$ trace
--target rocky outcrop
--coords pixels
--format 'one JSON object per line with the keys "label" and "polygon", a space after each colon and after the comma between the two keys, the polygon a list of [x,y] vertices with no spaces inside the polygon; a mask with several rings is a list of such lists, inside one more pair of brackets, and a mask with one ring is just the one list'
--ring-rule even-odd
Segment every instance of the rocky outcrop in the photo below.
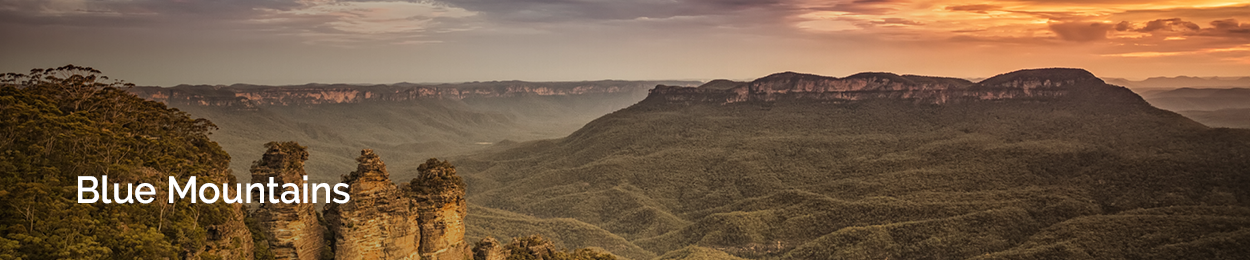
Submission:
{"label": "rocky outcrop", "polygon": [[890,73],[860,73],[844,78],[839,78],[789,72],[773,74],[750,82],[727,82],[722,80],[714,81],[699,87],[658,86],[651,90],[648,101],[733,103],[753,101],[814,100],[837,102],[878,99],[907,100],[915,103],[938,104],[974,101],[1017,99],[1041,100],[1058,98],[1088,91],[1082,88],[1092,85],[1103,86],[1104,82],[1087,71],[1079,69],[1055,69],[1023,70],[1000,75],[975,83],[963,79],[894,74]]}
{"label": "rocky outcrop", "polygon": [[478,98],[494,98],[528,96],[561,96],[642,92],[656,84],[683,85],[693,85],[699,82],[669,81],[609,81],[570,82],[531,82],[513,81],[428,85],[404,83],[385,85],[311,84],[295,86],[263,86],[238,84],[229,86],[181,85],[169,88],[159,87],[136,87],[128,90],[142,98],[172,105],[221,106],[247,108],[270,106],[289,106],[350,103],[410,101],[429,99],[447,99],[456,100]]}
{"label": "rocky outcrop", "polygon": [[[269,247],[277,259],[292,259],[309,260],[318,259],[325,245],[323,238],[325,230],[318,220],[313,203],[271,203],[267,201],[260,204],[255,214],[258,222],[269,238]],[[269,183],[271,176],[276,183],[291,183],[302,187],[305,182],[304,162],[309,158],[306,148],[294,142],[271,142],[266,144],[267,150],[262,159],[254,162],[251,169],[252,183]],[[272,194],[253,194],[265,201]]]}
{"label": "rocky outcrop", "polygon": [[465,201],[465,186],[463,180],[456,174],[455,167],[448,162],[431,158],[418,167],[419,175],[402,188],[414,201],[419,218],[421,234],[421,241],[419,247],[419,251],[423,259],[448,260],[460,260],[469,253],[468,244],[464,242],[465,228],[464,219],[467,214],[467,205]]}
{"label": "rocky outcrop", "polygon": [[[465,241],[467,208],[464,182],[450,163],[431,158],[418,167],[418,177],[396,186],[391,180],[385,164],[373,150],[365,148],[357,159],[358,169],[343,177],[343,182],[349,185],[350,200],[342,204],[327,203],[324,210],[325,228],[321,226],[312,209],[313,203],[264,203],[257,209],[255,215],[261,230],[268,238],[268,247],[277,259],[320,259],[333,252],[333,258],[341,260],[370,259],[456,260],[471,259],[502,260],[515,255],[525,259],[616,259],[612,254],[590,249],[581,249],[571,252],[556,249],[552,243],[538,235],[516,238],[509,244],[503,245],[493,238],[484,238],[471,249]],[[294,142],[272,142],[265,145],[270,149],[252,167],[253,183],[267,183],[272,176],[275,182],[302,185],[304,174],[302,166],[308,155],[305,148]],[[332,248],[323,243],[324,235],[332,235]],[[230,258],[251,258],[250,255],[226,255]],[[234,247],[250,253],[252,245],[248,244],[245,249]],[[269,198],[254,193],[253,197]],[[319,194],[310,192],[311,197]]]}
{"label": "rocky outcrop", "polygon": [[364,149],[358,159],[358,169],[343,178],[343,182],[350,185],[351,200],[343,204],[327,203],[324,215],[329,228],[334,235],[335,259],[420,259],[418,249],[421,242],[421,231],[416,212],[410,210],[415,203],[390,180],[390,175],[381,159],[370,149]]}
{"label": "rocky outcrop", "polygon": [[460,260],[472,256],[464,239],[466,229],[464,219],[467,214],[467,205],[464,198],[465,185],[449,162],[431,159],[418,167],[419,177],[397,186],[391,182],[390,175],[380,157],[369,149],[364,149],[359,157],[357,170],[343,177],[343,182],[350,186],[351,201],[343,204],[327,204],[324,216],[333,236],[335,259],[437,259]]}
{"label": "rocky outcrop", "polygon": [[506,250],[494,237],[485,237],[480,242],[476,243],[472,250],[474,260],[504,260],[510,255],[510,251]]}

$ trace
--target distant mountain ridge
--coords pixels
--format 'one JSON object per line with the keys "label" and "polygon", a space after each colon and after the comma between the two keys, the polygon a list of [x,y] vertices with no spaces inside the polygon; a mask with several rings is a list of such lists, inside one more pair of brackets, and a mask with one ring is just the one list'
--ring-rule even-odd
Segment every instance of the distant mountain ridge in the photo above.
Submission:
{"label": "distant mountain ridge", "polygon": [[1209,111],[1224,109],[1233,109],[1250,108],[1250,88],[1234,88],[1220,89],[1198,88],[1181,88],[1172,90],[1157,92],[1146,95],[1142,95],[1153,104],[1161,108],[1177,111],[1190,111],[1194,110]]}
{"label": "distant mountain ridge", "polygon": [[[700,81],[636,81],[602,80],[574,82],[541,82],[503,81],[430,84],[401,83],[385,85],[317,84],[274,86],[242,84],[228,85],[181,85],[173,87],[135,87],[127,90],[142,98],[155,101],[212,121],[218,127],[213,138],[232,156],[245,158],[261,156],[255,148],[271,140],[293,140],[309,146],[309,152],[318,159],[309,161],[310,179],[316,181],[337,180],[339,174],[355,167],[349,163],[361,147],[372,147],[380,154],[402,158],[425,158],[451,155],[485,147],[489,143],[554,138],[566,135],[593,119],[642,100],[650,87],[660,84],[696,86]],[[416,167],[420,160],[396,160],[390,167],[400,170]],[[238,160],[230,166],[235,173],[246,173],[250,164]]]}
{"label": "distant mountain ridge", "polygon": [[1250,128],[1250,105],[1250,88],[1192,88],[1186,87],[1171,90],[1149,91],[1143,91],[1142,96],[1153,105],[1162,109],[1174,111],[1209,126],[1218,127]]}
{"label": "distant mountain ridge", "polygon": [[424,84],[402,83],[385,85],[313,84],[286,86],[272,86],[241,84],[229,85],[180,85],[168,88],[160,87],[136,87],[128,90],[142,98],[176,106],[183,105],[235,107],[250,108],[265,106],[287,106],[352,103],[406,101],[425,99],[440,99],[461,100],[465,99],[534,96],[558,96],[619,93],[645,90],[656,84],[693,85],[701,83],[690,81],[631,81],[603,80],[578,82],[544,82],[500,81],[445,84]]}
{"label": "distant mountain ridge", "polygon": [[1024,99],[1049,99],[1079,93],[1083,96],[1101,96],[1107,94],[1127,98],[1131,94],[1127,89],[1098,87],[1092,89],[1079,87],[1084,85],[1103,86],[1105,82],[1087,71],[1080,69],[1058,68],[1018,70],[996,76],[975,83],[968,80],[956,78],[909,75],[875,72],[859,73],[844,78],[840,78],[790,72],[777,73],[748,82],[737,82],[717,80],[699,87],[659,86],[652,90],[650,99],[656,100],[731,103],[753,101],[771,101],[792,99],[834,101],[846,101],[876,99],[896,99],[911,100],[917,103],[940,104],[980,100]]}
{"label": "distant mountain ridge", "polygon": [[1250,87],[1250,77],[1200,77],[1179,76],[1175,77],[1153,77],[1138,81],[1130,80],[1122,78],[1103,78],[1109,83],[1120,85],[1132,88],[1163,88],[1172,89],[1176,88],[1197,87],[1208,88],[1217,87],[1221,88],[1234,87]]}

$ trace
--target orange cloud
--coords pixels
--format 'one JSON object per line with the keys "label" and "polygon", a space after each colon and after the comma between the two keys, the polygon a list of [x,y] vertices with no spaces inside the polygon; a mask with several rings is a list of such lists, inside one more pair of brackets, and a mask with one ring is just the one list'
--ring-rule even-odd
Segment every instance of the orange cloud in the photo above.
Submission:
{"label": "orange cloud", "polygon": [[1228,53],[1239,53],[1238,57],[1231,57],[1229,58],[1244,61],[1250,61],[1250,44],[1243,44],[1237,46],[1222,48],[1209,48],[1191,51],[1156,52],[1138,52],[1111,54],[1107,54],[1101,55],[1107,57],[1123,57],[1140,58],[1163,57],[1173,56],[1194,55],[1205,54]]}
{"label": "orange cloud", "polygon": [[[1178,1],[1074,0],[1045,1],[1034,0],[986,1],[970,5],[967,1],[939,0],[935,1],[857,1],[829,6],[811,1],[802,6],[808,11],[795,16],[795,27],[815,33],[855,33],[863,35],[882,34],[882,38],[927,41],[979,41],[985,44],[1038,45],[1074,44],[1091,45],[1091,50],[1102,49],[1088,54],[1092,56],[1141,58],[1224,53],[1235,56],[1246,48],[1241,42],[1250,38],[1250,23],[1238,22],[1250,20],[1250,2],[1212,0]],[[1129,46],[1132,52],[1116,46]]]}

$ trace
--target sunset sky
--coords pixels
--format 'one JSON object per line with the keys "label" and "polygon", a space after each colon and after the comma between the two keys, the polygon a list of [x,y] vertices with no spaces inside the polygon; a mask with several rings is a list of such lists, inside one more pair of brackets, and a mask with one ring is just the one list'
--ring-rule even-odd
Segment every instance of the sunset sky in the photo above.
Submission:
{"label": "sunset sky", "polygon": [[1250,76],[1250,1],[1139,1],[1113,0],[931,1],[881,0],[810,1],[686,0],[493,0],[393,1],[273,0],[0,0],[0,73],[71,64],[94,67],[112,77],[143,85],[259,83],[263,84],[441,82],[501,80],[696,79],[750,79],[785,70],[842,77],[862,70],[961,77],[987,77],[1017,69],[1045,67],[1081,67],[1101,76],[1139,79],[1155,76]]}

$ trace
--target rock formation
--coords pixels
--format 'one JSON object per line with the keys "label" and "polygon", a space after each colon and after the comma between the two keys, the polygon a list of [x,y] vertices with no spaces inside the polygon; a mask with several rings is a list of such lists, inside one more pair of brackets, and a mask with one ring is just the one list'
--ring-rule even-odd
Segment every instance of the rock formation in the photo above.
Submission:
{"label": "rock formation", "polygon": [[1085,85],[1102,85],[1103,81],[1087,71],[1078,69],[1055,69],[1023,70],[1000,75],[975,83],[963,79],[894,74],[890,73],[861,73],[843,78],[839,78],[789,72],[773,74],[750,82],[713,81],[699,87],[658,86],[652,90],[648,99],[672,102],[712,102],[724,104],[753,101],[802,100],[817,100],[833,102],[878,99],[905,100],[923,104],[938,104],[977,101],[1012,99],[1051,99],[1089,91],[1078,87]]}
{"label": "rock formation", "polygon": [[421,241],[419,247],[419,251],[423,259],[446,260],[460,260],[469,253],[468,245],[464,241],[465,230],[464,219],[467,213],[467,205],[465,201],[465,185],[461,178],[456,175],[455,168],[448,162],[432,158],[418,167],[419,175],[402,188],[407,192],[414,201],[419,218],[421,234]]}
{"label": "rock formation", "polygon": [[502,245],[493,237],[485,237],[473,247],[473,260],[503,260],[510,255],[510,252],[504,249]]}
{"label": "rock formation", "polygon": [[464,198],[465,186],[460,177],[455,174],[455,168],[449,162],[431,159],[418,167],[419,176],[409,182],[398,185],[393,184],[382,160],[372,150],[364,149],[357,160],[359,164],[357,170],[342,178],[350,187],[351,201],[343,204],[326,204],[325,219],[334,237],[335,259],[435,259],[459,260],[469,257],[471,252],[464,241],[465,229],[464,219],[467,213],[467,205]]}
{"label": "rock formation", "polygon": [[[319,223],[313,203],[271,203],[267,201],[260,204],[255,214],[259,225],[268,233],[270,249],[278,259],[292,259],[309,260],[318,259],[325,245],[323,239],[325,228]],[[255,161],[251,169],[252,183],[268,183],[271,176],[276,183],[291,183],[301,186],[305,183],[303,165],[308,158],[306,148],[294,142],[273,142],[265,144],[268,149],[260,161]],[[272,194],[252,194],[256,197],[266,198]]]}
{"label": "rock formation", "polygon": [[350,185],[351,201],[343,204],[326,203],[325,217],[328,227],[335,236],[335,259],[420,259],[419,249],[421,231],[416,212],[409,209],[413,208],[413,200],[407,197],[390,179],[390,175],[381,159],[370,149],[364,149],[358,159],[358,169],[343,178],[343,182]]}

